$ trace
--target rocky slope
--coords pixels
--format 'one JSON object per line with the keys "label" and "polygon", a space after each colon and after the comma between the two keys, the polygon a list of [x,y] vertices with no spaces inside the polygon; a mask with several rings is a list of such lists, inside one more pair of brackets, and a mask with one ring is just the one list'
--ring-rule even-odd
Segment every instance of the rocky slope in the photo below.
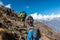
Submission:
{"label": "rocky slope", "polygon": [[40,23],[36,23],[35,25],[40,27],[41,35],[42,35],[42,39],[46,40],[45,39],[47,40],[48,37],[48,40],[60,40],[60,34],[53,30],[43,23],[39,22]]}
{"label": "rocky slope", "polygon": [[[20,19],[15,11],[11,9],[5,7],[1,5],[0,6],[0,33],[2,33],[1,31],[2,29],[4,33],[4,31],[9,34],[13,34],[13,35],[15,39],[14,40],[16,39],[17,40],[26,40],[27,34],[27,28],[24,26],[23,28],[23,24],[24,23],[20,22]],[[39,22],[38,23],[34,23],[35,26],[39,26],[40,28],[41,34],[41,38],[39,39],[46,40],[60,40],[60,34],[56,32],[43,23]],[[6,39],[9,40],[11,40],[8,38]],[[16,33],[17,37],[15,35]],[[2,40],[2,38],[0,39],[1,40]],[[9,37],[11,36],[7,36]],[[0,35],[1,35],[2,34],[0,34]],[[5,34],[5,36],[6,36],[6,35]],[[12,40],[14,39],[11,39]]]}

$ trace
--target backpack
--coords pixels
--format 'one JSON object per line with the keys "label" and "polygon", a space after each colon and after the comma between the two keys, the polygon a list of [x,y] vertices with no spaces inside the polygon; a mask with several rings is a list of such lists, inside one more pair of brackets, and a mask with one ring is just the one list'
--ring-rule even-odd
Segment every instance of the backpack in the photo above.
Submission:
{"label": "backpack", "polygon": [[34,29],[33,37],[36,38],[40,38],[41,37],[40,32],[40,30],[38,29]]}

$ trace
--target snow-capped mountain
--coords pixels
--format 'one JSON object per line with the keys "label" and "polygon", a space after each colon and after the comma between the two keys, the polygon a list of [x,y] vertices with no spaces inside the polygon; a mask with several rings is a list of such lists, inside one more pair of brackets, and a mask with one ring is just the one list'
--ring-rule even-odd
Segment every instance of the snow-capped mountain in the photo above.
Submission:
{"label": "snow-capped mountain", "polygon": [[48,21],[46,20],[42,20],[41,22],[45,23],[45,24],[54,30],[60,33],[60,18],[55,18],[53,19]]}
{"label": "snow-capped mountain", "polygon": [[50,15],[43,15],[36,13],[30,15],[34,18],[35,21],[33,22],[41,22],[47,25],[47,26],[60,33],[60,14],[53,14],[53,13]]}

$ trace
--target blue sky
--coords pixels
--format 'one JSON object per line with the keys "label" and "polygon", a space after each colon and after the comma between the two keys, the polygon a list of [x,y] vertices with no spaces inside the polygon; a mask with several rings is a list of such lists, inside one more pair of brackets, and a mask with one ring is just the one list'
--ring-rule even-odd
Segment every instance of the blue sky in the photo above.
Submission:
{"label": "blue sky", "polygon": [[28,14],[37,12],[38,13],[42,14],[42,15],[54,13],[55,14],[59,14],[60,12],[60,0],[0,0],[2,2],[3,2],[4,5],[11,4],[11,8],[13,9],[18,13],[21,11],[26,11]]}
{"label": "blue sky", "polygon": [[[31,15],[34,19],[38,21],[43,20],[51,21],[52,20],[55,18],[57,19],[60,18],[60,0],[0,0],[0,4],[5,6],[6,7],[11,8],[17,12],[18,14],[22,11],[26,11],[27,14],[31,14]],[[57,31],[60,31],[59,27],[60,28],[59,26],[57,29]],[[56,28],[54,27],[56,26],[52,27],[52,28]]]}

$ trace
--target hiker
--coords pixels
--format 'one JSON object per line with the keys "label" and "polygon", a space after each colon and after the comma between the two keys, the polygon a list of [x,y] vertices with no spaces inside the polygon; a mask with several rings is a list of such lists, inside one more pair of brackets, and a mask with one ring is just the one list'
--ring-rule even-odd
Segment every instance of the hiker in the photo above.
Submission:
{"label": "hiker", "polygon": [[40,36],[41,37],[39,28],[36,26],[36,28],[33,24],[33,20],[34,21],[32,16],[28,16],[26,19],[28,26],[27,24],[28,33],[27,40],[39,40]]}
{"label": "hiker", "polygon": [[27,12],[24,11],[20,12],[19,16],[17,17],[19,17],[21,22],[24,22],[26,17],[26,13]]}
{"label": "hiker", "polygon": [[27,12],[24,11],[20,12],[20,13],[18,17],[20,18],[20,21],[23,27],[25,27],[25,23],[26,13]]}

